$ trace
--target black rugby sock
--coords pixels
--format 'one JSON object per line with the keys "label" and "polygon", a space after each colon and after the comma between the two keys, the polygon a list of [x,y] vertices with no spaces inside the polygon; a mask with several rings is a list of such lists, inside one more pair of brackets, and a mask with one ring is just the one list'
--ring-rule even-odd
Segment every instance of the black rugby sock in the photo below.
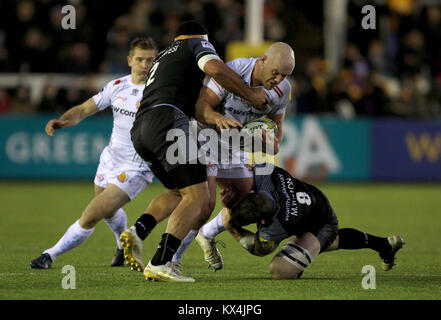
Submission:
{"label": "black rugby sock", "polygon": [[151,265],[161,265],[165,264],[169,261],[171,261],[174,254],[180,246],[181,242],[178,238],[169,233],[163,233],[161,241],[155,254],[151,261]]}
{"label": "black rugby sock", "polygon": [[384,252],[390,250],[390,245],[387,238],[377,237],[355,229],[349,228],[343,228],[338,231],[339,241],[339,249],[356,249],[369,248],[374,250],[378,252]]}
{"label": "black rugby sock", "polygon": [[136,232],[139,237],[143,240],[148,236],[157,223],[156,219],[151,215],[147,213],[145,213],[139,217],[135,224]]}

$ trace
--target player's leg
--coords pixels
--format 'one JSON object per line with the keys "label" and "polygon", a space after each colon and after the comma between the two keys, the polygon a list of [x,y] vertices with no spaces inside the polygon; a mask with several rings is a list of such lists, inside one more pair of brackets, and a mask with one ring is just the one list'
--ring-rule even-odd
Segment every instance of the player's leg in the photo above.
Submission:
{"label": "player's leg", "polygon": [[79,220],[72,225],[60,241],[52,249],[47,250],[54,259],[59,255],[76,247],[88,239],[93,232],[97,222],[104,218],[111,218],[117,210],[129,202],[129,198],[125,192],[113,185],[109,185],[106,189],[100,193],[91,201],[82,214]]}
{"label": "player's leg", "polygon": [[124,231],[120,236],[124,250],[124,259],[127,264],[130,265],[132,270],[143,271],[144,265],[142,254],[142,248],[143,242],[151,232],[155,228],[157,224],[170,216],[172,212],[177,206],[181,200],[181,196],[177,190],[168,190],[153,199],[145,211],[136,221],[134,225]]}
{"label": "player's leg", "polygon": [[[115,236],[117,244],[117,248],[114,256],[111,261],[110,266],[120,266],[124,265],[124,256],[123,251],[120,240],[120,235],[127,227],[127,216],[123,208],[119,208],[115,213],[113,217],[109,218],[105,218],[104,220]],[[95,196],[99,195],[99,194],[105,190],[105,188],[95,184]]]}
{"label": "player's leg", "polygon": [[42,257],[45,253],[50,257],[40,266],[38,260],[41,256],[30,263],[32,268],[49,268],[51,263],[61,254],[73,249],[87,240],[91,235],[97,222],[104,218],[111,218],[119,208],[129,202],[129,198],[125,192],[113,185],[109,185],[105,190],[101,192],[95,197],[92,200],[83,212],[79,220],[70,226],[60,240],[52,247],[44,251]]}
{"label": "player's leg", "polygon": [[[204,253],[204,259],[208,264],[209,267],[213,267],[215,271],[223,268],[223,261],[222,256],[217,246],[217,242],[214,238],[221,232],[225,231],[224,222],[227,215],[231,214],[230,209],[226,208],[222,208],[220,212],[209,222],[202,227],[197,235],[196,240]],[[253,177],[246,177],[240,178],[217,178],[216,180],[221,189],[230,188],[234,188],[236,196],[234,197],[236,201],[242,198],[252,190],[253,184]],[[236,176],[241,176],[241,172],[235,172]]]}
{"label": "player's leg", "polygon": [[[174,266],[178,266],[177,267],[180,272],[182,270],[181,263],[182,257],[184,253],[198,234],[199,229],[191,229],[186,236],[182,241],[180,246],[172,258],[172,262]],[[216,202],[216,178],[215,174],[210,174],[207,168],[207,180],[210,197],[209,206],[210,212],[213,212]]]}
{"label": "player's leg", "polygon": [[274,257],[271,262],[269,267],[269,271],[272,279],[282,280],[283,279],[296,279],[300,277],[304,270],[315,258],[319,254],[321,247],[319,240],[311,233],[308,232],[298,237],[291,237],[289,240]]}
{"label": "player's leg", "polygon": [[177,275],[171,267],[171,261],[174,254],[179,247],[182,241],[191,229],[198,229],[209,218],[210,212],[209,203],[210,197],[205,166],[198,164],[193,165],[181,165],[169,171],[169,175],[179,189],[182,199],[169,218],[166,231],[162,236],[158,249],[144,271],[144,275],[148,280],[165,281],[194,282],[194,279],[180,275]]}
{"label": "player's leg", "polygon": [[349,250],[368,248],[378,252],[382,261],[382,269],[386,271],[390,270],[395,264],[395,253],[402,248],[405,243],[403,237],[399,235],[397,235],[386,237],[380,237],[369,234],[365,232],[350,228],[343,228],[338,230],[338,236],[332,244],[326,251],[342,249],[351,249]]}

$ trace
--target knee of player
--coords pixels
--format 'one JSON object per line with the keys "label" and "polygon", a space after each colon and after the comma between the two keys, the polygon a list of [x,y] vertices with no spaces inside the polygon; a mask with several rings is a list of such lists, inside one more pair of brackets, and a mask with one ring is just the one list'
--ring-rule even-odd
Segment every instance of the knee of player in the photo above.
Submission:
{"label": "knee of player", "polygon": [[304,270],[313,260],[314,256],[306,249],[302,247],[294,241],[288,241],[276,255],[271,262],[269,269],[272,279],[296,279],[300,277]]}
{"label": "knee of player", "polygon": [[297,279],[302,274],[303,270],[300,270],[295,268],[288,264],[281,263],[278,261],[272,261],[270,264],[269,268],[269,272],[272,280],[278,280]]}

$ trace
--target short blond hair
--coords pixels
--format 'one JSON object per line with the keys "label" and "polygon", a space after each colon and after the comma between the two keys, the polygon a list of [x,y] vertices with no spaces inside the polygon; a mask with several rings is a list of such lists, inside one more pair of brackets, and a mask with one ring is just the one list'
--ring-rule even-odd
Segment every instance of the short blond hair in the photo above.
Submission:
{"label": "short blond hair", "polygon": [[153,50],[158,51],[158,48],[155,41],[150,37],[137,37],[131,41],[129,53],[130,57],[134,54],[135,48],[138,48],[144,50]]}

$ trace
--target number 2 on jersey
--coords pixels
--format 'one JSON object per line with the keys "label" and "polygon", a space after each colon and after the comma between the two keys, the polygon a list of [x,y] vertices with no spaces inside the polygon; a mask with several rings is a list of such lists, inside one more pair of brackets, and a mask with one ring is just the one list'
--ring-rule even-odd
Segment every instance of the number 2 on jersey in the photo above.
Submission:
{"label": "number 2 on jersey", "polygon": [[159,65],[159,61],[158,63],[155,63],[151,68],[149,77],[146,83],[146,86],[148,86],[155,80],[154,75]]}

